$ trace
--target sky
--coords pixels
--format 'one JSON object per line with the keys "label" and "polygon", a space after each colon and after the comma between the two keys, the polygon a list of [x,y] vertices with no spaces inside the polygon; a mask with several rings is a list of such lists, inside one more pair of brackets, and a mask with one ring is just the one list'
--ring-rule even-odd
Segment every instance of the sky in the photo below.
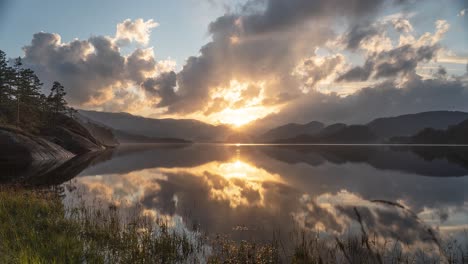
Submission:
{"label": "sky", "polygon": [[293,122],[303,123],[315,120],[330,124],[338,122],[365,123],[377,117],[436,110],[455,110],[468,111],[468,0],[327,0],[232,0],[116,1],[0,0],[0,48],[11,58],[21,56],[25,66],[34,70],[44,83],[44,91],[48,90],[51,83],[56,80],[66,86],[68,103],[77,108],[102,111],[123,112],[155,118],[192,118],[214,124],[229,124],[240,127],[264,127]]}

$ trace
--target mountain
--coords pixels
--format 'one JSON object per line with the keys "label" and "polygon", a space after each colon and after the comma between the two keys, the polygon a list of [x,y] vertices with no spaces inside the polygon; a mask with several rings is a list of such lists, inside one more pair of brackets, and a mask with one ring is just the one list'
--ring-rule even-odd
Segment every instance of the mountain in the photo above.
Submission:
{"label": "mountain", "polygon": [[468,119],[459,124],[452,126],[445,130],[438,130],[431,128],[427,128],[416,134],[410,138],[409,143],[420,144],[468,144]]}
{"label": "mountain", "polygon": [[278,143],[288,143],[292,144],[309,143],[340,143],[344,144],[361,143],[375,143],[377,139],[376,135],[366,126],[362,125],[356,125],[344,126],[341,125],[337,126],[335,131],[330,131],[333,129],[329,129],[323,133],[318,133],[314,135],[301,135],[291,138],[284,139],[276,141]]}
{"label": "mountain", "polygon": [[342,123],[337,123],[327,126],[320,131],[319,134],[322,136],[326,136],[331,135],[347,127],[347,125]]}
{"label": "mountain", "polygon": [[260,141],[265,142],[271,142],[276,141],[281,139],[292,138],[296,137],[300,135],[315,135],[321,131],[324,127],[324,123],[313,121],[306,124],[300,124],[292,123],[277,127],[270,130],[260,136]]}
{"label": "mountain", "polygon": [[157,138],[140,135],[128,133],[120,130],[113,130],[113,132],[120,143],[173,143],[177,144],[184,143],[182,144],[189,143],[191,142],[186,140],[175,138]]}
{"label": "mountain", "polygon": [[126,113],[118,113],[102,112],[79,110],[80,114],[94,121],[102,124],[115,130],[117,130],[121,133],[131,134],[137,136],[142,136],[150,138],[177,138],[186,140],[203,142],[210,141],[223,141],[227,135],[231,134],[231,129],[227,126],[216,126],[204,123],[196,120],[188,119],[155,119],[136,116]]}
{"label": "mountain", "polygon": [[382,139],[400,136],[411,136],[426,128],[441,129],[446,129],[450,126],[458,124],[468,118],[468,113],[456,111],[434,111],[430,112],[426,112],[414,114],[401,115],[396,117],[378,118],[367,124],[367,125],[378,137]]}

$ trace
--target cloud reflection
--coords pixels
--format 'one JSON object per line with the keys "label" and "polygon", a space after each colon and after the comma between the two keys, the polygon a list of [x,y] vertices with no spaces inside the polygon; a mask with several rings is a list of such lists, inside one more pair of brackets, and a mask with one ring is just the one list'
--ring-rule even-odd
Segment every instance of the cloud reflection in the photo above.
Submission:
{"label": "cloud reflection", "polygon": [[[468,208],[465,191],[468,186],[468,177],[454,178],[422,177],[408,172],[383,169],[370,163],[361,164],[363,158],[355,157],[359,162],[338,162],[319,150],[303,153],[301,161],[291,162],[295,155],[278,155],[289,158],[286,160],[270,154],[271,150],[259,147],[225,146],[191,146],[186,148],[144,151],[115,157],[123,165],[127,159],[132,161],[131,170],[111,172],[114,162],[110,160],[87,170],[74,180],[75,185],[88,197],[96,197],[103,202],[125,201],[122,205],[128,209],[137,206],[165,217],[181,217],[189,229],[199,229],[210,234],[229,234],[235,239],[246,239],[253,238],[257,241],[269,241],[274,232],[280,230],[285,234],[299,228],[311,229],[330,235],[342,235],[359,229],[355,209],[361,214],[366,229],[385,238],[393,238],[412,245],[428,239],[428,227],[448,233],[460,232],[468,221]],[[166,166],[161,163],[168,155],[176,157],[177,153],[190,160],[188,153],[199,155],[193,158],[199,162]],[[371,202],[374,200],[387,200],[401,204],[406,209],[387,204]],[[312,157],[313,163],[306,162],[307,157]],[[149,160],[154,160],[156,165],[150,166]],[[379,150],[381,155],[389,150]],[[334,157],[345,157],[334,153]],[[277,155],[282,150],[276,150]]]}

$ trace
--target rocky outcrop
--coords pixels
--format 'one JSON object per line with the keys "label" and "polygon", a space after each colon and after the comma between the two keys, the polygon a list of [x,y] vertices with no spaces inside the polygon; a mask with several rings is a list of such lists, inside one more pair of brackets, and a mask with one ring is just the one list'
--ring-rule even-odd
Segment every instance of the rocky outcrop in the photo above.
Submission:
{"label": "rocky outcrop", "polygon": [[71,158],[76,155],[66,150],[60,146],[45,139],[28,133],[18,129],[10,127],[0,127],[0,162],[23,164],[27,164],[36,161],[59,160],[63,160]]}
{"label": "rocky outcrop", "polygon": [[112,131],[107,131],[103,128],[99,127],[96,125],[86,124],[87,127],[77,120],[76,120],[64,115],[60,115],[54,120],[55,124],[48,128],[44,129],[41,133],[48,140],[75,154],[79,155],[94,151],[99,151],[104,150],[109,147],[114,147],[118,144],[115,140],[113,141]]}
{"label": "rocky outcrop", "polygon": [[113,148],[118,146],[119,142],[111,129],[102,125],[98,124],[88,121],[83,121],[79,120],[79,121],[82,125],[86,127],[93,137],[102,145],[108,148]]}
{"label": "rocky outcrop", "polygon": [[76,155],[80,155],[92,152],[101,151],[118,145],[118,143],[110,130],[100,126],[90,124],[84,125],[79,121],[64,115],[60,115],[51,122],[48,127],[42,130],[38,135],[29,133],[11,126],[0,126],[0,164],[14,164],[20,168],[24,165],[30,165],[34,163],[61,162],[72,158]]}

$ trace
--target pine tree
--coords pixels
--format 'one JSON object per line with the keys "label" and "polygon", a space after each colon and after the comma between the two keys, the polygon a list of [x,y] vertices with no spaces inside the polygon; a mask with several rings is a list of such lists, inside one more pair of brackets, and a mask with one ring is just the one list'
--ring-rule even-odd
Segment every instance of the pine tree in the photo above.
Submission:
{"label": "pine tree", "polygon": [[12,79],[13,87],[15,88],[14,95],[15,93],[16,105],[16,126],[19,127],[20,125],[20,114],[21,90],[21,86],[23,81],[21,77],[22,65],[21,57],[18,57],[15,61],[13,68],[14,72],[14,78]]}
{"label": "pine tree", "polygon": [[67,107],[67,103],[64,97],[66,94],[64,87],[58,82],[54,82],[49,96],[45,96],[41,91],[43,85],[38,77],[33,70],[24,67],[20,57],[15,59],[12,66],[9,65],[6,54],[0,50],[0,123],[11,124],[15,122],[17,126],[32,132],[39,132],[51,117],[55,117],[59,114],[67,114],[72,117],[76,114],[76,110]]}
{"label": "pine tree", "polygon": [[1,49],[0,52],[0,109],[1,109],[5,110],[8,106],[10,102],[12,96],[12,92],[11,88],[12,82],[14,76],[14,72],[12,68],[10,67],[9,66],[7,61],[5,51],[4,53]]}
{"label": "pine tree", "polygon": [[66,93],[63,86],[59,83],[60,82],[55,81],[52,86],[50,96],[49,94],[48,100],[50,103],[51,108],[52,112],[56,115],[60,113],[64,113],[67,109],[67,103],[64,97],[65,97]]}
{"label": "pine tree", "polygon": [[5,105],[7,99],[6,99],[8,95],[7,90],[8,89],[7,80],[8,73],[7,72],[7,67],[8,67],[6,59],[6,54],[2,51],[0,49],[0,106],[4,106],[4,103]]}

